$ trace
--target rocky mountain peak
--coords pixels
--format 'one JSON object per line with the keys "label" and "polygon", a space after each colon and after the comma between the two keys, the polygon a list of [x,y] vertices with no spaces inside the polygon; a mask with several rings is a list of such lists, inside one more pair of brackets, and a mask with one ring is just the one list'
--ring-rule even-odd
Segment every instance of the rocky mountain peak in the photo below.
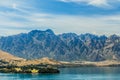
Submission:
{"label": "rocky mountain peak", "polygon": [[48,30],[44,31],[50,34],[54,34],[54,32],[50,29],[46,29]]}
{"label": "rocky mountain peak", "polygon": [[65,61],[83,60],[94,61],[111,60],[113,59],[113,56],[116,56],[116,59],[119,60],[120,60],[120,37],[116,35],[113,35],[109,37],[104,36],[106,35],[100,36],[99,36],[87,33],[88,34],[84,34],[78,35],[74,33],[64,33],[59,35],[55,35],[53,31],[50,29],[48,29],[44,31],[38,30],[33,30],[27,34],[23,34],[6,37],[1,37],[0,40],[0,49],[10,53],[13,55],[23,58],[30,59],[37,59],[39,58],[46,57],[58,60]]}

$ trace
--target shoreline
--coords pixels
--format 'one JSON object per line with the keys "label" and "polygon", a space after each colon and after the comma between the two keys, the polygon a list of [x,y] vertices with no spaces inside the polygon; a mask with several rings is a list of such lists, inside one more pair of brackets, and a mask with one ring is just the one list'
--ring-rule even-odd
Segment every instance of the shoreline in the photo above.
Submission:
{"label": "shoreline", "polygon": [[[63,64],[63,62],[60,64],[53,64],[55,65],[51,64],[45,64],[31,65],[18,66],[12,65],[4,66],[0,66],[0,73],[43,73],[41,74],[46,73],[52,73],[53,74],[60,73],[60,70],[58,69],[63,68],[78,68],[82,67],[80,68],[87,67],[120,67],[120,63],[118,61],[118,63],[115,61],[110,62],[112,63],[106,63],[109,61],[104,61],[102,62],[85,62],[79,63],[69,62],[65,63],[65,61]],[[115,62],[117,63],[114,63]]]}
{"label": "shoreline", "polygon": [[0,69],[0,73],[32,73],[33,74],[40,73],[44,74],[42,73],[52,73],[53,74],[60,73],[59,69],[54,67],[49,66],[51,67],[43,67],[35,65],[30,65],[28,66],[1,66]]}

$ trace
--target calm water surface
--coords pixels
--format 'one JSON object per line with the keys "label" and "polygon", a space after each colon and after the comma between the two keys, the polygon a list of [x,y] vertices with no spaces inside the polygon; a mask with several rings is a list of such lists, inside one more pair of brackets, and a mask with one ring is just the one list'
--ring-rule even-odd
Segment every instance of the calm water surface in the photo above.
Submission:
{"label": "calm water surface", "polygon": [[80,68],[62,68],[60,69],[61,73],[59,74],[12,74],[0,73],[0,80],[120,80],[120,67],[102,67],[98,68],[92,67],[82,67]]}

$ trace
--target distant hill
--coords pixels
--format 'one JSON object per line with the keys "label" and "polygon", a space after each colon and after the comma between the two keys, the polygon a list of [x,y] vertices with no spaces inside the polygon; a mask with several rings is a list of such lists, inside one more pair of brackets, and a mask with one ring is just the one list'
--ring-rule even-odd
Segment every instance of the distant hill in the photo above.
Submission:
{"label": "distant hill", "polygon": [[46,57],[44,57],[44,58],[32,60],[27,60],[19,62],[18,63],[17,65],[19,66],[32,65],[41,65],[39,64],[46,65],[61,65],[62,63],[58,61],[51,59],[50,59]]}
{"label": "distant hill", "polygon": [[14,56],[9,53],[5,52],[0,50],[0,66],[5,66],[12,65],[19,66],[32,65],[46,64],[54,65],[58,65],[62,64],[58,61],[51,59],[50,59],[46,57],[39,59],[32,60],[28,60]]}
{"label": "distant hill", "polygon": [[0,50],[0,60],[11,61],[17,60],[15,61],[25,60],[25,59],[17,57],[14,56],[6,52]]}
{"label": "distant hill", "polygon": [[1,37],[0,40],[0,49],[9,53],[15,56],[16,56],[27,59],[37,59],[45,57],[51,58],[56,60],[65,61],[79,61],[83,60],[90,61],[96,61],[113,60],[120,60],[120,36],[114,35],[112,35],[108,37],[104,35],[100,36],[95,35],[87,33],[85,34],[78,35],[74,33],[64,33],[59,35],[53,34],[55,33],[51,30],[49,29],[44,31],[38,30],[32,30],[31,32],[27,33],[23,33],[16,35],[5,37]]}
{"label": "distant hill", "polygon": [[0,66],[1,66],[14,65],[19,63],[17,62],[25,61],[25,59],[17,57],[14,56],[6,52],[0,50]]}

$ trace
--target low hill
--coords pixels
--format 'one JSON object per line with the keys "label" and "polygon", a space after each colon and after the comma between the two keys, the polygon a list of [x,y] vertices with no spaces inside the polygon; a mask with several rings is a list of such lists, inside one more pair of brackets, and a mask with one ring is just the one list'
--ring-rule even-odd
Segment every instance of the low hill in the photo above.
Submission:
{"label": "low hill", "polygon": [[44,57],[40,59],[28,60],[14,56],[6,52],[0,50],[0,66],[7,66],[11,65],[18,66],[22,66],[37,65],[51,65],[58,66],[63,67],[61,66],[66,67],[73,67],[80,66],[78,67],[83,66],[99,66],[97,67],[104,66],[120,66],[120,61],[114,60],[109,60],[97,62],[83,61],[77,61],[69,62],[61,61],[57,61],[53,59],[47,58],[49,57]]}
{"label": "low hill", "polygon": [[5,66],[12,65],[16,65],[20,62],[26,61],[25,60],[25,59],[14,56],[9,53],[5,52],[1,50],[0,51],[0,66]]}
{"label": "low hill", "polygon": [[46,57],[44,57],[44,58],[32,60],[28,60],[24,61],[18,63],[18,66],[33,65],[40,65],[38,64],[47,65],[61,65],[61,62],[51,59],[50,59]]}
{"label": "low hill", "polygon": [[9,61],[7,62],[12,61],[20,61],[25,60],[25,59],[14,56],[9,53],[5,52],[1,50],[0,51],[0,60]]}
{"label": "low hill", "polygon": [[46,64],[54,65],[58,65],[62,64],[58,61],[56,61],[52,59],[50,59],[46,57],[39,59],[32,60],[28,60],[14,56],[9,53],[5,52],[1,50],[0,51],[0,62],[1,66],[6,65],[15,65],[19,66],[32,65]]}

